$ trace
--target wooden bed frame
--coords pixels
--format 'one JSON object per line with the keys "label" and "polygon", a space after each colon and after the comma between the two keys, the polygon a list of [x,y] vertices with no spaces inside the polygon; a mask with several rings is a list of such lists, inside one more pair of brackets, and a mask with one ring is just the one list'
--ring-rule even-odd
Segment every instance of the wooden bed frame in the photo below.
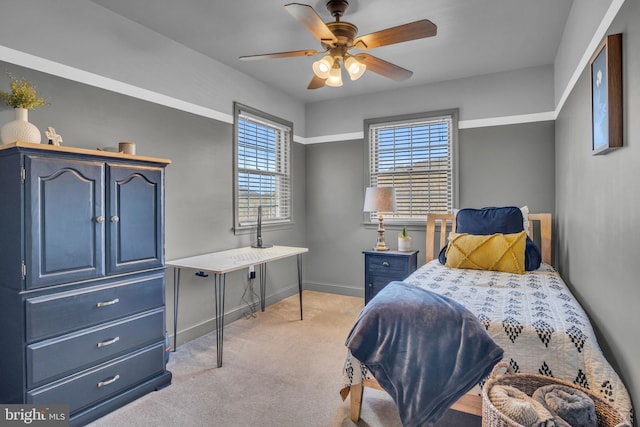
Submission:
{"label": "wooden bed frame", "polygon": [[[448,233],[455,228],[455,213],[445,214],[431,214],[427,216],[426,239],[427,244],[426,253],[426,263],[436,258],[440,250],[447,242]],[[552,235],[552,217],[550,213],[529,213],[529,234],[540,247],[543,262],[552,266],[551,257]],[[349,392],[350,396],[350,417],[353,422],[357,423],[360,418],[364,388],[367,387],[384,391],[375,379],[366,379],[361,383],[351,385]],[[482,400],[480,396],[469,394],[465,394],[449,408],[451,409],[479,416],[482,416]]]}

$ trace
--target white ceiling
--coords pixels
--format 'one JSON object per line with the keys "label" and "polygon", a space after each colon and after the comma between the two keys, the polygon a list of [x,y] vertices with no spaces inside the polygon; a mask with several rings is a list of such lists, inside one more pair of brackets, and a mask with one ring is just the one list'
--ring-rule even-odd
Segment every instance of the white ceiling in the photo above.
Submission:
{"label": "white ceiling", "polygon": [[[292,0],[92,0],[98,4],[190,48],[281,90],[306,103],[316,101],[412,86],[549,64],[553,63],[573,0],[349,0],[349,7],[342,19],[358,26],[361,35],[425,18],[438,25],[438,34],[434,37],[372,49],[369,53],[414,72],[411,78],[403,82],[396,82],[371,72],[354,82],[343,73],[344,85],[339,88],[326,87],[315,90],[305,89],[312,77],[311,64],[319,58],[305,57],[243,61],[238,60],[238,56],[306,49],[322,50],[319,42],[282,7]],[[333,20],[325,6],[326,0],[311,0],[306,3],[312,6],[326,23]]]}

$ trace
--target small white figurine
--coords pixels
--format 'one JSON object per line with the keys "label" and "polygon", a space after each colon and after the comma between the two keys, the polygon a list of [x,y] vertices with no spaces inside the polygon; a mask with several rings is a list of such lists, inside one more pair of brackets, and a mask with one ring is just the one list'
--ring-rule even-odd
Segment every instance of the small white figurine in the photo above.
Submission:
{"label": "small white figurine", "polygon": [[62,145],[63,140],[61,136],[57,134],[54,128],[49,126],[45,132],[45,136],[46,136],[48,140],[50,145],[58,146]]}

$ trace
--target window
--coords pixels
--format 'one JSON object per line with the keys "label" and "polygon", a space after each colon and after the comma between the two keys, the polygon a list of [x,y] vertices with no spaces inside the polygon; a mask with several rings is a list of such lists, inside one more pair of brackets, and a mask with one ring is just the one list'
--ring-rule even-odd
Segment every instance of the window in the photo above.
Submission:
{"label": "window", "polygon": [[292,124],[280,119],[239,104],[234,103],[234,159],[235,163],[234,172],[234,221],[236,229],[254,226],[257,221],[258,206],[262,206],[262,224],[291,222],[290,142],[292,138]]}
{"label": "window", "polygon": [[[456,161],[457,110],[451,111],[372,120],[365,121],[365,133],[368,137],[369,186],[393,186],[396,190],[397,211],[393,213],[382,213],[388,222],[422,222],[426,220],[426,215],[431,212],[450,212],[456,203]],[[373,212],[369,218],[370,222],[377,221],[377,213]]]}

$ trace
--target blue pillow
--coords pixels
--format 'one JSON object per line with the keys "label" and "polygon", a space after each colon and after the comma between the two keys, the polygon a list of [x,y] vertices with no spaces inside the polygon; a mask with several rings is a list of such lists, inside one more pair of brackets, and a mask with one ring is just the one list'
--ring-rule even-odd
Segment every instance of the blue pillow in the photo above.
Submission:
{"label": "blue pillow", "polygon": [[[524,231],[522,211],[517,207],[509,206],[507,207],[491,207],[479,209],[466,208],[459,211],[456,216],[456,233],[466,233],[474,235],[489,235],[497,233],[508,234],[512,234]],[[541,262],[541,255],[535,243],[527,236],[525,252],[525,270],[530,271],[538,269]],[[446,265],[446,254],[447,245],[441,249],[439,256],[439,261],[442,265]]]}
{"label": "blue pillow", "polygon": [[526,242],[525,253],[525,271],[531,271],[536,270],[540,267],[541,261],[541,254],[536,244],[527,236]]}
{"label": "blue pillow", "polygon": [[474,209],[467,208],[459,210],[456,216],[456,233],[465,233],[475,235],[489,235],[498,233],[507,234],[514,234],[523,231],[523,217],[520,208],[516,207],[490,207],[492,208]]}

